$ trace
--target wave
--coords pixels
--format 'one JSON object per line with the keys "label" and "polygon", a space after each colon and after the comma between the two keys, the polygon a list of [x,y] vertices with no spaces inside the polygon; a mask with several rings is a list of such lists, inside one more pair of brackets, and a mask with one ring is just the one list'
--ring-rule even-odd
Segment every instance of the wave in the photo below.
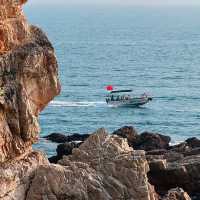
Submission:
{"label": "wave", "polygon": [[49,105],[49,106],[58,107],[98,107],[105,106],[106,104],[106,102],[102,101],[93,102],[91,101],[92,102],[88,101],[74,102],[62,101],[52,101]]}

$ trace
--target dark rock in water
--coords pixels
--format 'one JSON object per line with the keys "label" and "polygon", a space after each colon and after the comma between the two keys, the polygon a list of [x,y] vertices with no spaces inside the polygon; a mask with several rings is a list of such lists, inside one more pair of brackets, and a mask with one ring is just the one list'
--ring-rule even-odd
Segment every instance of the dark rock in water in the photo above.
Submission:
{"label": "dark rock in water", "polygon": [[168,149],[169,147],[169,143],[171,139],[169,136],[165,136],[157,133],[153,133],[145,132],[139,135],[135,129],[133,127],[129,126],[125,126],[113,132],[113,134],[117,135],[124,138],[127,138],[128,142],[130,146],[137,150],[141,150],[150,151],[160,149]]}
{"label": "dark rock in water", "polygon": [[45,138],[48,140],[53,141],[51,142],[62,143],[68,142],[79,141],[85,141],[89,136],[89,134],[77,134],[67,135],[67,136],[63,134],[59,133],[53,133],[49,135],[44,137]]}
{"label": "dark rock in water", "polygon": [[182,154],[186,157],[187,156],[196,155],[200,155],[200,148],[194,148],[192,149],[187,151]]}
{"label": "dark rock in water", "polygon": [[189,147],[194,148],[200,147],[200,140],[195,137],[191,138],[190,138],[186,140],[186,144],[187,143]]}
{"label": "dark rock in water", "polygon": [[65,143],[58,145],[56,152],[57,150],[57,156],[61,158],[64,156],[62,155],[70,155],[72,154],[72,150],[75,148],[78,148],[82,143],[83,142],[79,143],[72,142],[70,143]]}
{"label": "dark rock in water", "polygon": [[66,136],[63,134],[57,133],[53,133],[47,136],[44,136],[44,138],[46,138],[48,140],[53,141],[51,142],[62,143],[67,142],[67,136]]}
{"label": "dark rock in water", "polygon": [[68,143],[67,141],[66,143],[60,144],[57,146],[56,152],[57,150],[57,155],[49,158],[49,162],[54,163],[56,164],[58,161],[62,159],[65,154],[67,156],[72,154],[72,150],[75,148],[77,148],[83,143],[81,142],[77,143],[73,142]]}
{"label": "dark rock in water", "polygon": [[168,149],[169,147],[169,143],[171,139],[169,136],[165,136],[160,134],[155,133],[143,132],[133,144],[133,148],[136,149],[144,150],[146,151],[150,151],[158,149]]}
{"label": "dark rock in water", "polygon": [[49,157],[48,159],[50,163],[52,163],[57,164],[60,159],[59,160],[58,156],[51,156],[53,157]]}
{"label": "dark rock in water", "polygon": [[191,149],[190,148],[187,143],[188,142],[184,142],[173,146],[170,146],[169,150],[171,150],[175,152],[182,153],[187,151]]}
{"label": "dark rock in water", "polygon": [[138,134],[135,128],[131,126],[125,126],[113,132],[114,135],[117,135],[123,138],[127,138],[129,144],[131,147],[133,143],[137,140],[138,136]]}

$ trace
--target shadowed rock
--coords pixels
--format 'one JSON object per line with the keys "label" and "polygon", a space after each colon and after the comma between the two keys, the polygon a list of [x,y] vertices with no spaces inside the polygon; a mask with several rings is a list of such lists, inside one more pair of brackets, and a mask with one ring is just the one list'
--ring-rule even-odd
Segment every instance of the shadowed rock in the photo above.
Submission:
{"label": "shadowed rock", "polygon": [[160,149],[168,149],[169,147],[169,143],[171,139],[169,136],[165,136],[157,133],[144,132],[139,135],[135,129],[133,127],[129,126],[125,126],[113,132],[113,134],[117,135],[123,138],[127,138],[129,145],[135,149],[149,151]]}
{"label": "shadowed rock", "polygon": [[45,138],[48,140],[53,141],[51,142],[62,143],[77,141],[85,141],[89,136],[89,134],[76,134],[68,135],[66,136],[65,134],[57,133],[53,133],[49,135],[44,137]]}
{"label": "shadowed rock", "polygon": [[194,148],[199,148],[200,146],[200,140],[194,137],[192,138],[190,138],[186,140],[186,144],[187,143],[189,147]]}
{"label": "shadowed rock", "polygon": [[184,192],[181,188],[177,188],[175,189],[171,189],[168,193],[163,199],[164,200],[191,200],[191,199],[186,192]]}
{"label": "shadowed rock", "polygon": [[51,163],[55,163],[55,164],[60,160],[62,159],[64,155],[70,155],[72,154],[72,150],[75,148],[77,148],[83,143],[81,142],[77,143],[73,142],[68,143],[67,141],[66,143],[60,144],[58,145],[56,150],[57,154],[58,155],[49,158],[49,160]]}

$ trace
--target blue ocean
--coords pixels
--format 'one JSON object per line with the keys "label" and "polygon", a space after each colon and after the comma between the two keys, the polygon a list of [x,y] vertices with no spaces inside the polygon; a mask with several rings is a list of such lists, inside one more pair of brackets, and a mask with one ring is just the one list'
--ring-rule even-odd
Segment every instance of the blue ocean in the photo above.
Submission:
{"label": "blue ocean", "polygon": [[[40,115],[41,138],[35,148],[43,150],[49,155],[53,155],[57,145],[46,141],[41,137],[54,132],[69,134],[76,133],[91,133],[100,127],[104,127],[111,132],[125,125],[134,126],[139,132],[146,131],[157,132],[171,136],[173,144],[190,137],[200,137],[200,7],[143,7],[111,6],[47,6],[25,6],[25,12],[30,22],[42,28],[47,34],[54,46],[59,64],[59,75],[62,86],[62,93],[52,101]],[[133,89],[136,94],[147,92],[154,98],[152,102],[140,108],[126,108],[108,107],[105,102],[106,86],[111,84],[116,89]]]}

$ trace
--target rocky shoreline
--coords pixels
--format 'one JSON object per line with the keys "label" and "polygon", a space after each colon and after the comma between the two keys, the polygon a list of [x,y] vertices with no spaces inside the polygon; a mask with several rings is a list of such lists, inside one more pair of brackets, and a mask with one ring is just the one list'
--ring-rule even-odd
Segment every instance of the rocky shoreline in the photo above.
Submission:
{"label": "rocky shoreline", "polygon": [[[199,152],[200,142],[197,138],[191,138],[176,146],[169,146],[170,138],[162,135],[147,132],[140,134],[132,127],[124,127],[110,134],[104,129],[99,129],[94,134],[67,136],[56,134],[51,135],[46,138],[63,143],[58,145],[57,151],[58,155],[48,160],[44,153],[31,149],[33,144],[38,142],[40,129],[38,121],[38,115],[53,98],[60,93],[60,84],[58,78],[58,67],[54,50],[45,33],[39,28],[28,24],[22,10],[23,5],[28,0],[0,0],[0,128],[0,200],[100,200],[182,200],[199,199],[200,184],[200,156]],[[55,163],[51,165],[50,161]]]}
{"label": "rocky shoreline", "polygon": [[[161,196],[165,196],[171,188],[182,188],[194,199],[200,199],[200,192],[199,183],[200,179],[199,175],[200,165],[200,140],[196,138],[190,138],[183,142],[177,145],[170,146],[171,137],[165,136],[161,134],[155,133],[144,132],[140,134],[132,127],[128,126],[125,126],[113,132],[111,135],[115,135],[121,138],[125,138],[127,141],[129,146],[135,150],[144,150],[145,154],[149,167],[149,171],[147,174],[149,182],[154,186],[157,193]],[[54,133],[45,137],[49,141],[61,143],[57,147],[57,155],[49,158],[50,163],[57,163],[65,157],[73,154],[73,150],[80,147],[89,137],[90,135],[86,134],[84,135],[74,134],[67,136],[63,134]]]}

